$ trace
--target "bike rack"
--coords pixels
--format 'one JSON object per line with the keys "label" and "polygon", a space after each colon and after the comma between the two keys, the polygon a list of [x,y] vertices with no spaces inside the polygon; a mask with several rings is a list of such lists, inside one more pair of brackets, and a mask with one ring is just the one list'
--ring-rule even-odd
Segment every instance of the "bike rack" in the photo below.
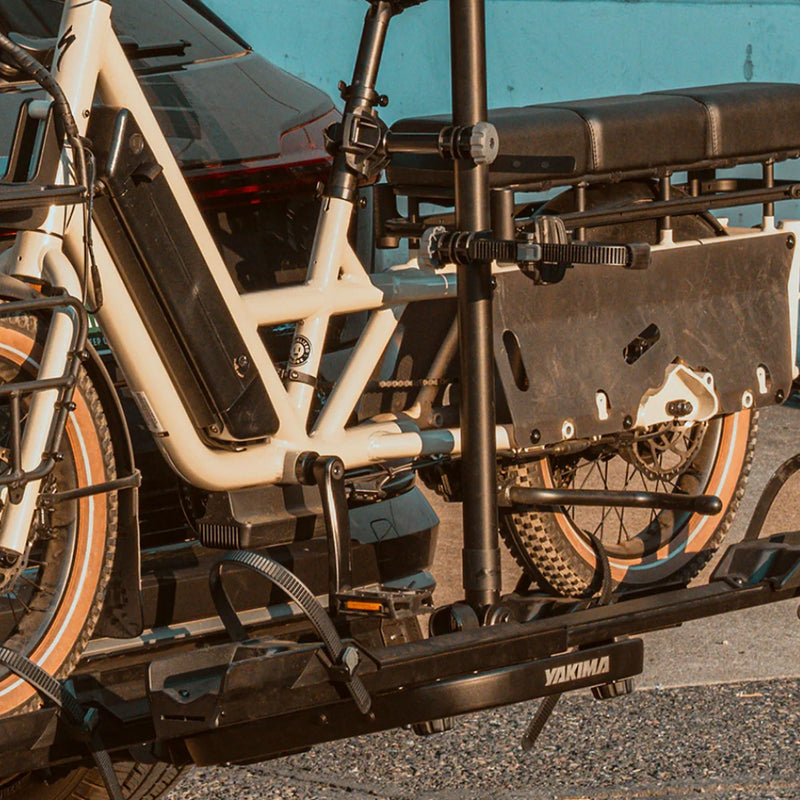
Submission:
{"label": "bike rack", "polygon": [[[342,479],[336,457],[308,459],[313,478],[322,489],[330,546],[330,608],[326,612],[294,574],[266,558],[239,551],[225,555],[212,573],[212,592],[232,642],[188,641],[154,655],[148,649],[84,663],[68,682],[57,682],[11,651],[0,652],[0,662],[37,688],[54,705],[0,720],[0,749],[8,773],[86,760],[85,743],[59,735],[61,713],[91,736],[101,770],[107,770],[100,744],[126,758],[131,750],[174,763],[243,763],[282,756],[320,743],[537,698],[548,698],[525,736],[532,743],[561,693],[593,687],[599,696],[611,697],[643,669],[643,644],[638,635],[703,617],[800,597],[800,532],[756,539],[773,496],[759,506],[759,514],[745,541],[729,547],[707,585],[611,598],[607,579],[598,605],[579,598],[562,604],[538,595],[513,594],[501,599],[495,470],[491,281],[488,259],[472,255],[459,268],[462,373],[473,375],[465,386],[463,420],[465,477],[464,546],[465,612],[443,609],[454,631],[391,646],[369,647],[357,642],[363,618],[347,612],[349,549]],[[268,578],[294,600],[309,622],[293,640],[277,640],[245,630],[221,584],[223,566],[237,563]],[[483,75],[483,0],[459,0],[453,23],[454,126],[470,128],[486,118],[485,88],[473,76]],[[489,227],[486,165],[456,159],[457,229],[479,232]],[[665,504],[714,513],[716,497],[675,498],[656,493],[583,495],[588,500],[661,507]],[[362,69],[371,88],[391,4],[374,1],[374,51]],[[548,505],[578,500],[570,493],[508,487],[508,502]],[[398,609],[387,595],[377,594],[378,619],[392,612],[414,621],[428,609],[414,604]],[[357,184],[352,174],[344,184],[330,187],[332,196],[349,196]],[[90,487],[90,492],[134,486],[135,474],[121,483]],[[85,320],[75,308],[79,321],[75,351],[85,342]],[[77,352],[63,387],[74,385]],[[25,391],[52,387],[35,381]],[[311,628],[323,641],[306,641]],[[594,219],[588,215],[575,219],[586,226]],[[50,302],[53,307],[71,304],[63,298]],[[415,0],[394,0],[400,9]],[[601,545],[595,545],[607,573]],[[14,307],[33,311],[31,302]]]}
{"label": "bike rack", "polygon": [[[494,618],[518,620],[442,634],[389,647],[366,648],[345,637],[335,653],[326,644],[256,638],[240,640],[245,634],[234,621],[230,626],[238,641],[201,648],[179,644],[155,659],[149,652],[108,656],[79,669],[69,682],[81,707],[100,707],[97,734],[112,753],[127,747],[146,746],[160,758],[178,763],[217,764],[267,759],[302,750],[319,743],[536,698],[555,698],[565,692],[592,687],[597,698],[614,697],[629,690],[625,682],[643,670],[643,643],[636,635],[717,614],[800,597],[800,533],[789,533],[731,545],[707,585],[619,598],[609,604],[587,607],[589,600],[553,604],[540,596],[510,595],[502,599],[513,614]],[[57,761],[86,760],[81,743],[55,735],[56,709],[51,707],[0,721],[0,739],[5,762],[15,770],[37,769]],[[337,627],[346,633],[357,617],[338,616]],[[253,554],[228,554],[226,564]],[[352,694],[354,677],[364,688]]]}

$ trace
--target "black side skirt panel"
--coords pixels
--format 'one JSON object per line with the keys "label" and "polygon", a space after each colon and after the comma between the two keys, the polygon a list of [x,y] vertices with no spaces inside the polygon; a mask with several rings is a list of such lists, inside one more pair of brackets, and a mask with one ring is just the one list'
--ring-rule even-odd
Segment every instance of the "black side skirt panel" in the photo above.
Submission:
{"label": "black side skirt panel", "polygon": [[[693,369],[712,372],[722,414],[741,410],[743,392],[752,391],[756,406],[769,405],[789,395],[794,354],[791,342],[787,286],[795,238],[789,232],[772,235],[720,239],[706,244],[655,250],[648,270],[634,271],[608,267],[574,267],[560,283],[538,287],[521,271],[499,275],[495,304],[495,356],[519,445],[528,445],[533,430],[542,444],[561,441],[564,420],[572,421],[577,438],[623,431],[626,415],[635,420],[644,394],[663,385],[667,368],[678,359]],[[599,390],[608,396],[608,419],[600,420],[595,398]],[[768,392],[759,392],[758,367],[766,369]]]}
{"label": "black side skirt panel", "polygon": [[[241,440],[257,439],[276,433],[278,418],[249,353],[172,191],[130,112],[111,108],[95,110],[89,135],[97,152],[99,177],[107,185],[110,202],[99,214],[99,226],[109,232],[114,226],[108,215],[109,211],[116,218],[136,256],[137,264],[121,263],[119,268],[140,273],[123,275],[136,296],[136,286],[144,278],[156,303],[139,303],[147,325],[156,332],[167,324],[180,346],[181,357],[201,386],[212,407],[232,437]],[[186,370],[171,364],[171,358],[166,364],[176,378]]]}

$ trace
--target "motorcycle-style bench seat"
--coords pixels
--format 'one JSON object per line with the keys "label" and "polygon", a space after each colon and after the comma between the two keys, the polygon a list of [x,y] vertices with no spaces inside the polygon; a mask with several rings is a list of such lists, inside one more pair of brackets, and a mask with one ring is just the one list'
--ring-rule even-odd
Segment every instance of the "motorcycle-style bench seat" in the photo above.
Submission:
{"label": "motorcycle-style bench seat", "polygon": [[[563,184],[581,181],[617,180],[629,176],[661,175],[682,170],[726,167],[741,163],[800,157],[800,85],[772,83],[741,83],[491,110],[488,118],[497,128],[500,140],[500,157],[490,171],[491,186],[532,186],[549,183]],[[435,156],[395,156],[386,173],[390,182],[403,187],[452,189],[453,176],[451,164]],[[576,162],[572,172],[555,176],[512,167],[513,156],[573,156]],[[450,122],[446,116],[403,119],[391,126],[394,132],[434,132]]]}

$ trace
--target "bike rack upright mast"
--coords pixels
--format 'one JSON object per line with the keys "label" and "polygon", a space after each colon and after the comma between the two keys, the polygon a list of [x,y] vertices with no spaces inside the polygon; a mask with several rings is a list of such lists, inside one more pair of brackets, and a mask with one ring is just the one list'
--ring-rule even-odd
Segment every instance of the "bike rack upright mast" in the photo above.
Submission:
{"label": "bike rack upright mast", "polygon": [[[463,583],[466,601],[477,610],[499,600],[501,584],[496,488],[496,453],[491,263],[479,260],[466,266],[458,265],[458,304],[461,380],[462,475],[464,540],[463,551]],[[487,119],[484,0],[450,0],[451,61],[453,126],[471,126]],[[456,229],[462,231],[484,231],[489,229],[488,166],[464,159],[455,161],[455,197]]]}

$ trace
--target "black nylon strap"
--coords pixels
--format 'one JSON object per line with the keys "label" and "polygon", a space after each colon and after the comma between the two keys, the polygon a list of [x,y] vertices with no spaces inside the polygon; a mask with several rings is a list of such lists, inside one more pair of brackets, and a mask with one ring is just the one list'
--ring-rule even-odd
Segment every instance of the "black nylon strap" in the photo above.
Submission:
{"label": "black nylon strap", "polygon": [[327,613],[309,589],[291,572],[270,558],[250,551],[239,550],[226,553],[217,563],[210,573],[210,590],[215,607],[229,634],[234,641],[244,641],[248,636],[226,592],[222,579],[223,570],[226,564],[239,564],[268,579],[295,601],[317,632],[338,675],[351,694],[360,712],[364,714],[368,713],[371,706],[371,699],[365,686],[353,669],[345,669],[344,658],[352,648],[346,648]]}
{"label": "black nylon strap", "polygon": [[6,647],[0,647],[0,665],[4,666],[35,689],[41,695],[48,699],[67,717],[67,721],[82,734],[90,735],[88,745],[93,759],[106,789],[111,800],[125,800],[111,760],[98,735],[95,731],[96,719],[90,711],[82,707],[69,689],[36,664],[24,656]]}

